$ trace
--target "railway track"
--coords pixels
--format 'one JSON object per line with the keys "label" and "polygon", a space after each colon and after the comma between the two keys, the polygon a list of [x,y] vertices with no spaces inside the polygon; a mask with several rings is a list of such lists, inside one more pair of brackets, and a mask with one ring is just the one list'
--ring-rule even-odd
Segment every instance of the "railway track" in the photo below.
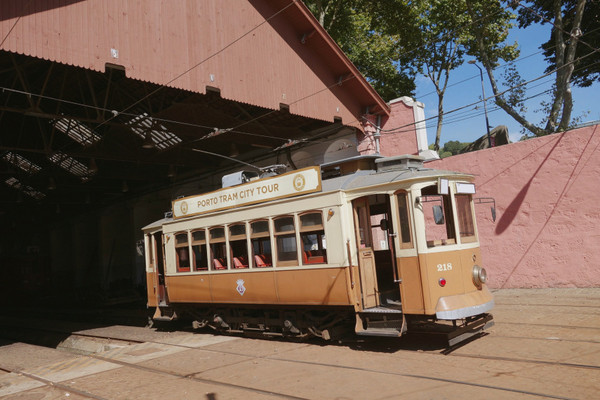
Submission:
{"label": "railway track", "polygon": [[58,382],[54,382],[32,374],[22,371],[15,370],[7,368],[0,366],[0,370],[7,373],[11,373],[23,376],[42,383],[46,386],[50,388],[56,388],[64,391],[71,394],[76,394],[79,396],[86,398],[98,400],[109,400],[107,398],[95,395],[95,394],[80,390],[71,386]]}
{"label": "railway track", "polygon": [[[410,378],[495,390],[507,394],[513,393],[553,399],[569,399],[571,398],[553,394],[475,382],[471,381],[452,379],[426,374],[416,374],[393,371],[370,367],[361,367],[322,362],[290,359],[283,357],[281,353],[276,356],[249,356],[258,359],[288,363],[355,371],[399,377]],[[147,372],[200,382],[207,384],[238,389],[252,393],[288,399],[302,399],[304,398],[283,393],[258,389],[249,386],[198,377],[193,374],[184,375],[175,371],[168,371],[102,356],[102,354],[86,354],[87,357]],[[456,354],[451,352],[444,356],[497,361],[512,362],[530,365],[540,365],[582,369],[600,370],[600,366],[555,361],[484,355]],[[188,349],[198,350],[198,347],[182,344],[176,344],[158,340],[136,340],[132,338],[82,333],[72,333],[51,329],[39,329],[42,331],[85,339],[111,341],[118,344],[134,345],[145,343]],[[58,384],[21,371],[12,371],[0,365],[0,369],[9,372],[19,373],[30,378],[66,391],[76,393],[87,398],[103,399],[91,393],[84,392],[65,384]],[[247,353],[219,349],[201,348],[202,351],[245,357],[249,357]],[[362,350],[376,350],[382,344],[375,341],[372,343],[361,341]],[[309,343],[297,345],[304,348],[312,345]],[[341,342],[341,346],[352,345],[348,342]],[[407,350],[394,345],[395,350]],[[441,353],[438,351],[425,351],[429,353]],[[232,364],[238,364],[244,361],[240,361]]]}
{"label": "railway track", "polygon": [[[181,374],[174,371],[167,371],[155,368],[140,365],[96,354],[90,354],[82,355],[77,351],[80,356],[115,364],[125,367],[148,372],[160,375],[174,377],[208,384],[217,386],[237,389],[253,394],[258,394],[270,396],[277,398],[293,400],[309,400],[307,398],[271,391],[258,389],[252,387],[209,379],[196,377],[191,374]],[[8,368],[0,364],[0,370],[9,373],[13,373],[38,381],[49,387],[54,387],[69,393],[73,393],[86,398],[100,400],[110,400],[104,397],[80,390],[70,385],[49,380],[34,374],[12,368]],[[124,343],[131,345],[147,343],[190,349],[197,349],[197,347],[173,344],[156,341],[145,341],[128,339],[103,335],[98,335],[79,333],[71,333],[70,338],[81,338],[99,340],[109,340],[119,344]],[[50,329],[39,329],[38,331],[43,332],[67,334],[68,333]]]}

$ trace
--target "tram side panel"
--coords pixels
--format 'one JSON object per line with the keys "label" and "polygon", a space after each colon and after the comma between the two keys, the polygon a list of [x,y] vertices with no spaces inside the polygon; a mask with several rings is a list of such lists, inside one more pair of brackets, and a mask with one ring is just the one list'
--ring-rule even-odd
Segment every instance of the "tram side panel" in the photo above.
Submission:
{"label": "tram side panel", "polygon": [[[308,210],[322,210],[324,215],[324,225],[327,247],[327,264],[310,265],[280,266],[264,271],[255,267],[250,269],[202,272],[177,272],[174,233],[183,228],[190,230],[211,223],[228,223],[241,220],[247,220],[248,210],[229,213],[227,221],[210,218],[203,221],[196,219],[173,225],[165,235],[165,242],[167,275],[166,280],[170,303],[220,303],[237,304],[320,305],[353,306],[355,299],[356,285],[352,289],[352,281],[357,282],[357,270],[351,274],[347,266],[347,250],[342,229],[342,207],[335,205],[323,208],[324,198],[317,198],[287,201],[285,205],[279,204],[261,208],[259,212],[251,212],[256,219],[290,212],[291,209],[297,212]],[[334,196],[335,202],[339,203],[339,197]]]}
{"label": "tram side panel", "polygon": [[346,268],[331,268],[297,269],[261,271],[196,274],[173,276],[167,276],[167,284],[170,303],[259,304],[298,305],[350,306],[352,303],[347,288]]}
{"label": "tram side panel", "polygon": [[425,314],[423,287],[424,280],[421,274],[419,259],[416,255],[412,257],[397,257],[398,275],[401,280],[400,286],[403,312],[407,314]]}

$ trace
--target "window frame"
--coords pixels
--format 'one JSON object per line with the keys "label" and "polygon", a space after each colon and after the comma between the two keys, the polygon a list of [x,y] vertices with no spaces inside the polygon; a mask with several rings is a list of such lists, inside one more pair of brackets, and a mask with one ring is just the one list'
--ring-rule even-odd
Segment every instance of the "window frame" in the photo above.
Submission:
{"label": "window frame", "polygon": [[[454,193],[454,201],[457,217],[458,224],[457,222],[458,235],[461,243],[472,243],[478,241],[478,234],[476,225],[475,220],[475,214],[473,198],[473,194],[463,193]],[[463,235],[462,228],[463,230],[463,220],[461,217],[462,215],[459,208],[459,197],[466,197],[468,201],[464,204],[468,205],[467,213],[470,218],[470,222],[472,231],[471,235]]]}
{"label": "window frame", "polygon": [[[262,218],[248,222],[249,230],[250,252],[251,256],[249,257],[251,261],[252,268],[269,268],[273,267],[273,248],[274,250],[272,231],[271,220]],[[258,266],[258,263],[255,261],[257,256],[265,256],[267,255],[264,251],[260,254],[255,254],[254,249],[254,240],[258,240],[264,239],[268,239],[270,252],[268,255],[269,258],[261,259],[265,264],[264,266]],[[254,223],[267,222],[267,230],[255,233],[254,234],[252,227]],[[259,242],[259,251],[261,246]]]}
{"label": "window frame", "polygon": [[[284,214],[273,218],[273,235],[275,243],[275,249],[274,253],[277,266],[285,267],[300,266],[300,260],[299,239],[298,226],[295,214]],[[291,238],[293,236],[295,245],[295,259],[285,260],[280,260],[279,242],[279,238]],[[277,229],[277,221],[286,218],[292,218],[293,230],[279,231]],[[285,252],[286,253],[293,253],[293,251]]]}
{"label": "window frame", "polygon": [[[428,183],[420,189],[419,203],[422,207],[423,224],[425,244],[428,249],[455,245],[459,243],[459,237],[454,213],[455,209],[454,198],[454,194],[452,190],[447,194],[441,194],[437,193],[437,184]],[[445,238],[428,240],[428,234],[430,233],[428,220],[425,209],[426,203],[439,202],[442,207],[444,218]],[[440,199],[434,200],[422,200],[429,197],[437,197]],[[422,192],[427,189],[430,191],[435,191],[435,193],[424,193]]]}
{"label": "window frame", "polygon": [[[210,270],[209,253],[209,246],[208,244],[206,228],[201,228],[190,231],[191,237],[191,245],[190,243],[192,257],[193,257],[192,269],[199,272],[208,271]],[[206,268],[200,268],[198,265],[196,254],[194,250],[194,246],[200,246],[200,250],[202,245],[205,245],[204,257],[203,257],[206,264]],[[200,232],[204,233],[204,239],[194,240],[194,234]],[[200,252],[201,256],[202,254],[201,250]]]}
{"label": "window frame", "polygon": [[[208,228],[208,240],[210,252],[209,255],[209,265],[210,271],[216,272],[220,272],[229,270],[229,261],[227,241],[227,233],[228,235],[227,225],[217,225]],[[217,245],[222,243],[224,245],[223,252],[223,257],[215,257],[213,248],[213,244]],[[219,229],[223,229],[223,237],[217,237],[213,239],[212,232],[219,230]],[[215,265],[215,260],[219,261],[220,265],[225,268],[221,269],[217,269]]]}
{"label": "window frame", "polygon": [[[409,192],[410,191],[402,189],[395,192],[394,195],[396,199],[396,210],[398,214],[397,234],[399,235],[398,240],[399,245],[401,250],[407,250],[415,248],[415,242],[413,232],[413,221],[411,217],[411,202]],[[406,216],[408,229],[409,241],[405,242],[403,241],[402,226],[402,214],[400,211],[401,200],[400,196],[404,196],[405,201],[403,203],[406,208]]]}
{"label": "window frame", "polygon": [[[181,272],[191,272],[191,265],[190,242],[190,238],[189,231],[180,231],[173,234],[174,239],[174,244],[176,264],[176,272],[180,273]],[[187,263],[188,263],[187,267],[182,267],[181,264],[180,254],[182,254],[179,249],[183,249],[183,248],[187,249]],[[185,243],[178,243],[178,238],[185,235],[186,239]]]}
{"label": "window frame", "polygon": [[[232,268],[230,269],[245,269],[250,267],[248,252],[248,227],[246,222],[236,222],[227,226],[228,234],[228,247],[229,255],[231,260]],[[233,249],[232,242],[239,242],[242,241],[245,249],[245,260],[240,260],[240,256],[236,256]],[[231,229],[238,226],[244,226],[244,233],[242,234],[232,235]],[[236,265],[236,258],[242,265]],[[243,261],[246,261],[246,264],[243,264]]]}
{"label": "window frame", "polygon": [[[298,247],[302,256],[302,265],[308,265],[327,264],[327,242],[324,222],[325,218],[323,210],[310,210],[298,214],[298,221],[299,245]],[[312,255],[308,256],[304,247],[303,235],[312,234],[317,234],[317,254],[313,256]],[[306,215],[320,215],[320,224],[304,226],[302,220]],[[323,246],[323,240],[325,240],[325,246]],[[311,262],[311,257],[314,260]],[[308,250],[309,253],[312,250]]]}

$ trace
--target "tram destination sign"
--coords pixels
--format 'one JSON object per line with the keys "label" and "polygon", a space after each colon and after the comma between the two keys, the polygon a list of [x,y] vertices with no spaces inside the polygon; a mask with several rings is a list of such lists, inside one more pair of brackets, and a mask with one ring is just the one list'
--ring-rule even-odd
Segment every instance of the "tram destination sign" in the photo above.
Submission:
{"label": "tram destination sign", "polygon": [[228,187],[204,194],[181,198],[172,202],[173,218],[177,219],[242,206],[254,204],[321,191],[321,174],[320,167],[308,167],[272,177],[262,179],[232,187]]}

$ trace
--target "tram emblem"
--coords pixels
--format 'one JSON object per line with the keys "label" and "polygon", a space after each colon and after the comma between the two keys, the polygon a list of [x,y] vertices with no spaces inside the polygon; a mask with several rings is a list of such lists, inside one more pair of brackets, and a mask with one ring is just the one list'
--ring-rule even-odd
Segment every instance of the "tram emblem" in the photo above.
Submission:
{"label": "tram emblem", "polygon": [[183,201],[182,203],[181,201],[180,209],[183,214],[187,214],[188,210],[188,206],[187,202]]}
{"label": "tram emblem", "polygon": [[295,176],[293,180],[293,184],[294,188],[298,191],[301,191],[304,187],[306,182],[304,176],[300,174],[299,174]]}
{"label": "tram emblem", "polygon": [[244,286],[244,280],[240,279],[236,281],[237,285],[237,290],[239,294],[243,296],[244,292],[245,294],[246,289]]}

